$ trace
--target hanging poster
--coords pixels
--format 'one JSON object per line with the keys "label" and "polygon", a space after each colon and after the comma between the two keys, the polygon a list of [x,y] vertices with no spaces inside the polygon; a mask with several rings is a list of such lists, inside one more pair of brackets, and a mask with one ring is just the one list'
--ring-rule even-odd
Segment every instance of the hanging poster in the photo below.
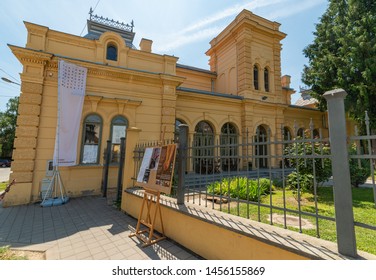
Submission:
{"label": "hanging poster", "polygon": [[95,163],[97,162],[98,152],[98,146],[96,145],[84,145],[83,157],[82,162],[86,164]]}
{"label": "hanging poster", "polygon": [[86,68],[60,60],[58,66],[58,96],[57,113],[58,113],[56,134],[55,141],[55,147],[53,161],[53,166],[71,166],[76,165],[77,153],[77,147],[79,131],[85,95],[86,86],[87,68]]}
{"label": "hanging poster", "polygon": [[138,185],[145,188],[150,189],[157,190],[166,194],[170,194],[172,185],[176,155],[176,144],[170,144],[160,147],[146,148],[144,155],[137,178]]}
{"label": "hanging poster", "polygon": [[112,144],[120,144],[121,140],[121,138],[126,136],[126,126],[122,125],[115,125],[113,126],[112,139]]}

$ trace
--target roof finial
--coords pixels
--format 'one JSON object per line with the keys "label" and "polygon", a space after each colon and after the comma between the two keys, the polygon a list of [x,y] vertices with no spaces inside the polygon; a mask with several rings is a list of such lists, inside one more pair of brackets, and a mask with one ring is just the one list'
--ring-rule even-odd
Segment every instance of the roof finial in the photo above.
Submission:
{"label": "roof finial", "polygon": [[90,17],[90,21],[92,18],[93,10],[91,6],[90,9],[89,13]]}

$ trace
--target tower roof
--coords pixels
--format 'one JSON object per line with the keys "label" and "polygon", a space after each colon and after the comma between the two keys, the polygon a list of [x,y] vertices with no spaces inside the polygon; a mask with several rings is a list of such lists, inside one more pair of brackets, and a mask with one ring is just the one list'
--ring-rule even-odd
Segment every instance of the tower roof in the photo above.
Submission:
{"label": "tower roof", "polygon": [[133,42],[135,36],[135,32],[133,32],[134,24],[133,19],[130,24],[125,24],[125,23],[102,17],[103,16],[94,15],[91,7],[89,13],[90,17],[87,21],[88,34],[83,37],[95,40],[99,38],[104,32],[111,31],[116,33],[120,35],[124,39],[127,46],[135,49]]}

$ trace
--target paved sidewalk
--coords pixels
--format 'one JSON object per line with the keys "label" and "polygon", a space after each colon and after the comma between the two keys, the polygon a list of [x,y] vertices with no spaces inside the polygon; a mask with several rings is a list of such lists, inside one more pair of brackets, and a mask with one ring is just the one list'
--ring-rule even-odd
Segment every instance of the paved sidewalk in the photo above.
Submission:
{"label": "paved sidewalk", "polygon": [[14,248],[22,250],[44,251],[47,260],[177,260],[195,260],[199,258],[175,243],[167,239],[145,248],[141,247],[141,242],[135,237],[128,237],[135,229],[137,220],[108,205],[105,198],[99,197],[72,198],[66,205],[47,207],[42,207],[38,204],[34,204],[5,208],[0,207],[0,246],[9,245]]}

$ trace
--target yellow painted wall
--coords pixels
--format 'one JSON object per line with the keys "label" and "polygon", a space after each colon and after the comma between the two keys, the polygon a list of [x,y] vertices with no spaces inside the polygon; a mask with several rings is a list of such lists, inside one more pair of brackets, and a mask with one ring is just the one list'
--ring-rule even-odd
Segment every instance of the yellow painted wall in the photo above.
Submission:
{"label": "yellow painted wall", "polygon": [[205,71],[198,71],[193,69],[189,69],[182,67],[177,67],[176,71],[176,75],[185,78],[184,82],[179,86],[187,88],[193,88],[199,90],[207,91],[211,91],[212,89],[212,80],[216,80],[216,74],[212,73],[208,73]]}
{"label": "yellow painted wall", "polygon": [[[213,260],[301,260],[308,259],[307,257],[267,243],[236,232],[217,225],[207,220],[202,220],[164,206],[162,206],[162,216],[165,234],[168,237],[206,259]],[[122,210],[133,217],[138,218],[142,204],[142,198],[128,193],[123,194]],[[156,231],[162,232],[160,221],[157,215]],[[151,217],[154,215],[155,204],[153,202]],[[146,214],[146,208],[144,208],[144,214]]]}

